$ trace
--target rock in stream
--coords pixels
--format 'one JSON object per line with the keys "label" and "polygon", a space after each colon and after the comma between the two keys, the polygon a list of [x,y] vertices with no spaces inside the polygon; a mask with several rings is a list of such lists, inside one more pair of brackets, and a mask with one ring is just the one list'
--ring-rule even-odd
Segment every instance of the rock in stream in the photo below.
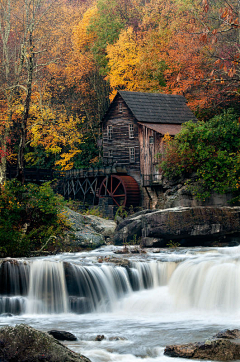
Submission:
{"label": "rock in stream", "polygon": [[88,358],[72,351],[58,341],[47,333],[39,331],[29,326],[21,324],[14,327],[8,326],[0,329],[0,362],[41,362],[45,361],[52,362],[91,362]]}
{"label": "rock in stream", "polygon": [[239,360],[240,358],[240,331],[236,329],[234,330],[225,330],[220,332],[211,339],[204,342],[199,342],[191,343],[180,345],[170,345],[165,348],[164,354],[170,357],[177,357],[193,359],[222,361]]}

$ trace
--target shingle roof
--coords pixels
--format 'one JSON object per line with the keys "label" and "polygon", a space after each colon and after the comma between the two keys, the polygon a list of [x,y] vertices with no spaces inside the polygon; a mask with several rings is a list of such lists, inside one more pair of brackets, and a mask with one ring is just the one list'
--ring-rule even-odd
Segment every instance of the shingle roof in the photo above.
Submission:
{"label": "shingle roof", "polygon": [[163,135],[169,133],[169,135],[173,136],[177,134],[181,131],[181,124],[166,124],[146,123],[138,122],[139,124],[151,129]]}
{"label": "shingle roof", "polygon": [[197,120],[193,113],[188,107],[186,103],[186,99],[180,95],[174,95],[155,93],[132,92],[128,91],[118,91],[118,92],[125,102],[135,117],[139,122],[156,123],[166,123],[181,124],[187,121],[192,120],[196,121]]}

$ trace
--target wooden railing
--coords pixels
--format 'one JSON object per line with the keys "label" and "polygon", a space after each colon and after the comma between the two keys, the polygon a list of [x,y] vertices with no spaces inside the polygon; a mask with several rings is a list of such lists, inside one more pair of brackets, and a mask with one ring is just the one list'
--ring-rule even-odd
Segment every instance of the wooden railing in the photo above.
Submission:
{"label": "wooden railing", "polygon": [[162,183],[162,175],[158,174],[153,174],[149,175],[142,175],[142,186],[144,187],[148,187],[148,186],[150,187],[156,185],[161,185]]}
{"label": "wooden railing", "polygon": [[[51,181],[55,179],[57,179],[64,176],[65,172],[56,171],[52,169],[29,168],[28,168],[25,168],[24,171],[25,182],[41,183]],[[8,167],[7,170],[7,179],[12,179],[16,178],[17,171],[16,167]]]}

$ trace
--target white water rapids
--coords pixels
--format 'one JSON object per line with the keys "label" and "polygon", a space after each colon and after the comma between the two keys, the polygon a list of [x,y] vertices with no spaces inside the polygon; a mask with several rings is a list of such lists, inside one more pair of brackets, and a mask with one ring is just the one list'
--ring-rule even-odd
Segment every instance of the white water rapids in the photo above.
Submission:
{"label": "white water rapids", "polygon": [[[7,259],[2,260],[0,271],[0,314],[0,326],[25,323],[45,332],[51,329],[66,330],[76,335],[79,341],[66,343],[70,348],[87,356],[93,362],[133,362],[142,361],[147,362],[171,361],[175,359],[163,356],[164,346],[171,344],[178,344],[203,340],[209,338],[217,332],[226,328],[240,328],[240,247],[226,248],[208,248],[178,249],[174,251],[169,249],[154,253],[149,250],[146,254],[127,256],[120,256],[114,253],[117,247],[105,247],[91,252],[64,254],[43,258],[38,258],[13,262]],[[127,267],[117,266],[113,263],[99,263],[99,258],[104,259],[105,256],[129,259],[131,264]],[[96,335],[104,335],[105,339],[100,342],[95,340]],[[11,317],[6,316],[6,313],[13,313]],[[117,341],[111,337],[121,337]]]}

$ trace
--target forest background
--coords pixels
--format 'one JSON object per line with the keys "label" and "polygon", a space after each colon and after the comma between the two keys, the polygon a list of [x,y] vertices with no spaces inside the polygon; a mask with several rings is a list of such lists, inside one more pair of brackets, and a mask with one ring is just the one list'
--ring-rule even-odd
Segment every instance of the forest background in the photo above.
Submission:
{"label": "forest background", "polygon": [[200,120],[205,121],[229,107],[239,111],[240,42],[240,4],[238,0],[150,0],[0,0],[0,112],[1,116],[0,131],[0,183],[4,182],[6,175],[6,165],[18,165],[19,179],[24,166],[29,167],[34,166],[44,168],[51,167],[64,170],[99,164],[99,151],[97,144],[100,134],[100,121],[117,89],[136,91],[182,94],[186,97],[189,106]]}
{"label": "forest background", "polygon": [[[117,90],[156,92],[184,95],[198,119],[198,123],[188,123],[174,140],[165,135],[166,151],[162,158],[161,168],[167,178],[182,177],[195,172],[199,178],[200,189],[195,190],[196,195],[205,198],[213,191],[223,193],[231,191],[238,202],[240,198],[240,109],[239,105],[240,49],[240,0],[215,0],[0,0],[0,249],[0,256],[26,255],[32,251],[42,251],[50,241],[53,245],[56,239],[61,239],[64,230],[69,227],[63,214],[64,200],[53,192],[49,184],[38,186],[24,183],[24,167],[52,168],[56,170],[66,170],[100,165],[101,159],[98,142],[101,138],[100,122]],[[17,166],[17,180],[6,182],[7,166]]]}

